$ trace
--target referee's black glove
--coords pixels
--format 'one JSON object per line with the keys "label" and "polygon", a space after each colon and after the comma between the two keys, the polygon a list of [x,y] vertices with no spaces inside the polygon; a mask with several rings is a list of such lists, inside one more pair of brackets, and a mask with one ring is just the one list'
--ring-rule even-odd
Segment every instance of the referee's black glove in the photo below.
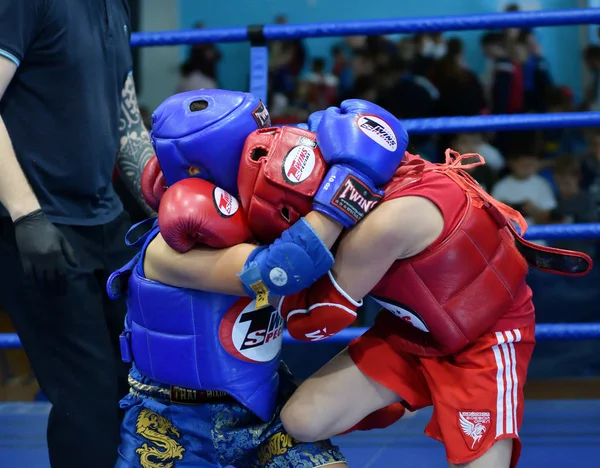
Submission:
{"label": "referee's black glove", "polygon": [[31,285],[41,289],[50,294],[61,295],[65,294],[67,287],[67,266],[76,267],[76,262],[74,252],[70,244],[60,231],[53,225],[42,210],[38,209],[15,220],[14,225],[16,241],[26,279],[31,282]]}

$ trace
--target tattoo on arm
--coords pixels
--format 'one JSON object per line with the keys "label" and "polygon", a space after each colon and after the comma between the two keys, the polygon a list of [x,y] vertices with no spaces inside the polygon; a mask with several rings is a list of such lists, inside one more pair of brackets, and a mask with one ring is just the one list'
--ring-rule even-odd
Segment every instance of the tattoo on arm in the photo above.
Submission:
{"label": "tattoo on arm", "polygon": [[141,191],[141,176],[146,164],[154,154],[154,150],[151,144],[149,134],[144,125],[139,110],[133,77],[129,75],[125,83],[122,93],[121,111],[119,128],[120,136],[120,146],[117,158],[117,167],[124,183],[149,216],[155,214],[146,204]]}

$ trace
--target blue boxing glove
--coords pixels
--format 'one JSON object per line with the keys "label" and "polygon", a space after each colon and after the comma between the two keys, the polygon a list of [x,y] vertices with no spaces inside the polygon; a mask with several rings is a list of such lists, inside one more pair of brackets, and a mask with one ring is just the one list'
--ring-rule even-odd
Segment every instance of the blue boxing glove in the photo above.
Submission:
{"label": "blue boxing glove", "polygon": [[351,227],[361,220],[376,204],[383,196],[383,191],[378,188],[390,180],[403,159],[408,142],[408,134],[399,120],[379,106],[364,100],[352,99],[343,101],[340,108],[331,107],[319,115],[311,115],[318,124],[316,131],[318,144],[325,160],[331,167],[315,196],[313,208],[339,222],[346,228]]}

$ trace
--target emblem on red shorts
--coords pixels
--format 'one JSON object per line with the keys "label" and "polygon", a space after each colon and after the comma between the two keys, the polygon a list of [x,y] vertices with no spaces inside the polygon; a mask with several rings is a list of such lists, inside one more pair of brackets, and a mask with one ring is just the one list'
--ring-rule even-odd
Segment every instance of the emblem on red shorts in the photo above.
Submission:
{"label": "emblem on red shorts", "polygon": [[459,425],[464,439],[469,449],[474,451],[478,449],[481,443],[489,431],[491,424],[491,416],[490,412],[482,411],[459,411],[458,418]]}

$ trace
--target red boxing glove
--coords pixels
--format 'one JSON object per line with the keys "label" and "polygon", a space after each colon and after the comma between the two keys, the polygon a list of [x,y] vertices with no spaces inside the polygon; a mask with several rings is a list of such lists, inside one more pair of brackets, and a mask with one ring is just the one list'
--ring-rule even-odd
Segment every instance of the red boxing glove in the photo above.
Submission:
{"label": "red boxing glove", "polygon": [[289,296],[282,297],[279,304],[279,310],[281,315],[287,322],[288,331],[293,338],[303,341],[318,341],[334,335],[351,325],[357,318],[357,309],[362,305],[362,301],[355,301],[343,291],[335,281],[332,275],[329,271],[309,288]]}
{"label": "red boxing glove", "polygon": [[375,411],[364,418],[358,423],[351,428],[337,435],[344,435],[356,431],[367,431],[373,429],[377,429],[386,428],[400,419],[406,413],[406,408],[399,402],[397,402]]}
{"label": "red boxing glove", "polygon": [[161,199],[168,187],[167,183],[156,155],[154,155],[147,163],[142,174],[141,183],[141,190],[144,198],[149,207],[154,211],[158,211]]}
{"label": "red boxing glove", "polygon": [[184,253],[199,245],[204,245],[215,248],[226,248],[250,240],[251,235],[238,202],[233,196],[208,181],[195,178],[181,180],[170,187],[162,198],[158,215],[158,221],[162,237],[170,247],[180,253]]}
{"label": "red boxing glove", "polygon": [[312,210],[313,198],[325,174],[326,166],[316,142],[316,135],[309,131],[294,127],[259,129],[248,136],[242,153],[238,175],[238,185],[241,204],[247,216],[249,226],[254,235],[263,243],[271,243],[284,231]]}

